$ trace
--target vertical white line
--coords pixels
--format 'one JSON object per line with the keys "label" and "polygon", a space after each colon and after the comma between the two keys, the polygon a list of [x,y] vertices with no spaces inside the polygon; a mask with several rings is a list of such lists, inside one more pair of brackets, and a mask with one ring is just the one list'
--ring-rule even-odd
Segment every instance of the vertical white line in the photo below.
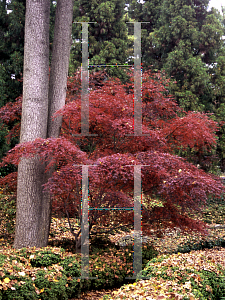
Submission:
{"label": "vertical white line", "polygon": [[82,87],[81,96],[81,136],[85,136],[89,135],[89,80],[88,59],[88,23],[86,22],[82,22],[82,56],[81,77],[81,83]]}
{"label": "vertical white line", "polygon": [[138,136],[142,135],[142,110],[141,91],[141,75],[142,77],[141,70],[141,22],[134,22],[134,136]]}
{"label": "vertical white line", "polygon": [[88,278],[89,274],[89,233],[88,212],[88,165],[82,165],[82,205],[81,203],[82,211],[81,234],[81,278]]}
{"label": "vertical white line", "polygon": [[133,276],[135,279],[137,275],[142,269],[142,241],[141,220],[141,165],[135,165],[134,168],[134,250],[133,265],[133,269],[134,273]]}

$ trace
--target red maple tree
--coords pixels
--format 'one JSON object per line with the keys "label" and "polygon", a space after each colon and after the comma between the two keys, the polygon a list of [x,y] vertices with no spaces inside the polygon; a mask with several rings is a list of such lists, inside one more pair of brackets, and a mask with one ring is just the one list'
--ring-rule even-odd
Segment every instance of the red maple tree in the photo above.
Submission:
{"label": "red maple tree", "polygon": [[[134,133],[133,106],[133,83],[122,85],[118,79],[112,79],[102,82],[105,77],[100,73],[96,73],[92,82],[89,100],[89,132],[98,136],[77,136],[81,131],[81,99],[78,75],[68,81],[67,101],[65,107],[55,114],[63,116],[63,121],[60,138],[38,139],[34,141],[16,145],[6,156],[0,166],[4,166],[9,163],[18,165],[20,157],[38,154],[43,159],[49,162],[47,169],[54,163],[56,169],[53,175],[45,185],[45,189],[49,189],[53,200],[52,205],[55,212],[64,210],[69,216],[76,215],[81,219],[82,180],[81,167],[76,165],[94,165],[89,168],[89,207],[96,208],[101,208],[101,210],[94,209],[89,211],[90,232],[95,224],[108,226],[114,228],[127,224],[133,224],[134,214],[132,210],[119,210],[113,213],[103,208],[126,208],[134,206],[134,165],[142,165],[141,173],[143,201],[142,206],[142,229],[145,234],[150,234],[150,229],[160,223],[164,226],[179,227],[184,230],[196,230],[206,234],[206,224],[200,221],[191,219],[188,215],[188,211],[201,209],[206,203],[207,197],[211,194],[219,197],[224,191],[224,187],[219,177],[206,173],[184,159],[174,154],[177,149],[192,149],[199,152],[210,152],[216,144],[216,137],[215,133],[218,129],[217,123],[209,118],[206,114],[193,112],[186,113],[179,108],[172,96],[168,94],[166,87],[168,83],[160,74],[152,74],[146,71],[143,75],[142,96],[142,133],[148,136],[128,136]],[[5,123],[19,117],[21,113],[21,97],[13,104],[8,104],[0,110],[0,115]],[[16,191],[16,173],[11,173],[0,180],[2,185]],[[8,138],[19,132],[19,123],[9,133]],[[76,233],[70,228],[81,246],[80,232]]]}

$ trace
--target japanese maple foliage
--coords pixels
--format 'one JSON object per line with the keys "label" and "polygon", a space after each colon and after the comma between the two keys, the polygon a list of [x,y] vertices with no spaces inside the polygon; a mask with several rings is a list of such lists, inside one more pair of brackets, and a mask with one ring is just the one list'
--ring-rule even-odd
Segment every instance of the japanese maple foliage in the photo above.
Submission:
{"label": "japanese maple foliage", "polygon": [[[22,109],[22,96],[21,96],[17,98],[16,98],[15,102],[10,102],[6,103],[6,105],[0,108],[0,116],[3,123],[2,126],[4,126],[4,124],[9,125],[14,124],[12,129],[11,129],[6,137],[6,138],[8,145],[13,136],[18,137],[20,132],[20,125]],[[1,126],[0,128],[1,130]]]}
{"label": "japanese maple foliage", "polygon": [[[81,218],[82,180],[81,165],[89,165],[89,208],[101,208],[102,210],[93,209],[89,211],[90,231],[96,223],[115,227],[124,224],[133,224],[134,216],[132,208],[134,204],[134,165],[142,165],[141,172],[143,202],[142,209],[142,227],[144,233],[149,233],[153,225],[161,223],[166,226],[172,227],[177,226],[185,230],[197,230],[205,233],[205,224],[197,220],[193,220],[188,217],[187,212],[201,208],[206,202],[208,195],[212,194],[219,197],[224,191],[224,187],[219,178],[205,172],[174,154],[174,150],[180,147],[188,147],[195,150],[210,152],[216,143],[216,137],[217,123],[209,119],[208,115],[192,112],[185,113],[181,110],[168,93],[159,73],[155,79],[152,73],[144,73],[143,78],[143,103],[142,114],[143,118],[142,133],[148,136],[128,136],[134,133],[132,82],[129,86],[122,85],[118,80],[108,80],[100,84],[100,88],[91,90],[89,97],[89,132],[98,135],[89,137],[77,136],[81,131],[81,98],[79,90],[71,79],[68,84],[67,105],[55,115],[63,115],[61,137],[56,139],[36,139],[35,141],[18,145],[10,151],[4,159],[1,165],[9,163],[18,164],[20,157],[38,154],[44,160],[50,162],[47,168],[52,164],[56,165],[56,169],[53,175],[45,185],[45,189],[49,189],[52,195],[54,210],[67,212],[71,216],[75,214]],[[13,174],[1,179],[0,183],[10,185]],[[113,214],[113,221],[111,211],[102,208],[131,208],[131,210],[119,210]],[[156,197],[162,205],[154,205]],[[6,114],[1,109],[1,114],[6,118]],[[76,238],[80,235],[74,232]]]}

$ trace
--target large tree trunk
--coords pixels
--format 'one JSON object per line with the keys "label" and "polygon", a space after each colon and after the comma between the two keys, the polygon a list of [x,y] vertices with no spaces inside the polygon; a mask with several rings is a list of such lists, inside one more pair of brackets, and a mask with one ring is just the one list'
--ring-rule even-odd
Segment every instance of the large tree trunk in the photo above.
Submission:
{"label": "large tree trunk", "polygon": [[[23,79],[23,92],[22,115],[21,124],[20,143],[31,141],[39,137],[46,138],[47,129],[48,107],[48,87],[49,65],[49,24],[50,4],[49,0],[27,0],[26,6],[25,27],[24,62]],[[40,234],[40,230],[42,202],[43,198],[42,189],[44,170],[44,165],[40,163],[38,157],[28,159],[21,159],[18,168],[17,195],[16,224],[14,247],[19,248],[30,246],[42,247],[42,238]]]}
{"label": "large tree trunk", "polygon": [[[58,0],[57,4],[55,20],[54,35],[52,59],[51,66],[49,88],[49,100],[48,117],[47,138],[52,137],[56,138],[59,137],[61,127],[62,123],[62,117],[58,117],[53,120],[52,119],[53,114],[58,110],[62,108],[65,104],[66,93],[67,87],[67,80],[69,64],[69,60],[71,45],[72,22],[73,14],[73,0]],[[48,241],[51,219],[51,198],[49,192],[45,192],[43,196],[44,200],[42,210],[42,226],[41,230],[43,233],[44,241],[44,245],[47,245]],[[55,168],[53,167],[45,176],[45,181],[46,183],[51,176]]]}
{"label": "large tree trunk", "polygon": [[[62,118],[58,118],[53,122],[51,118],[55,111],[63,107],[65,103],[66,89],[71,41],[73,2],[72,0],[58,0],[57,5],[54,37],[52,62],[50,80],[49,85],[49,25],[50,3],[48,0],[27,0],[26,8],[25,31],[24,70],[23,102],[22,113],[20,143],[33,140],[39,137],[43,138],[54,137],[58,137],[60,132]],[[51,200],[49,192],[43,193],[43,185],[51,176],[54,169],[45,174],[45,164],[41,164],[38,157],[28,159],[21,159],[18,168],[17,199],[16,220],[16,230],[14,244],[14,248],[31,247],[31,246],[42,247],[47,246],[49,233],[51,214]]]}
{"label": "large tree trunk", "polygon": [[67,88],[67,80],[69,64],[69,60],[70,52],[72,41],[71,37],[72,29],[73,7],[73,0],[58,0],[57,3],[55,22],[54,34],[53,49],[51,67],[49,87],[49,105],[48,124],[47,137],[58,137],[60,133],[60,130],[62,122],[62,117],[58,117],[52,122],[52,117],[55,112],[60,109],[65,105],[66,92]]}

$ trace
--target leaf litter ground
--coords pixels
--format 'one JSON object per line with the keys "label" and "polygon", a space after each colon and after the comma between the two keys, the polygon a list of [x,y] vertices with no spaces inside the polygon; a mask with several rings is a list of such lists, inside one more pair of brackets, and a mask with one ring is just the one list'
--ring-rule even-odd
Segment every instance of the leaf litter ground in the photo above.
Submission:
{"label": "leaf litter ground", "polygon": [[[165,229],[161,237],[158,237],[157,233],[153,232],[150,238],[150,242],[159,253],[158,258],[164,258],[163,262],[150,263],[156,270],[156,275],[161,273],[162,267],[167,268],[168,275],[173,273],[173,280],[168,280],[158,277],[153,277],[149,280],[143,280],[130,284],[125,285],[120,288],[96,290],[89,291],[81,294],[79,298],[74,298],[69,300],[98,299],[145,299],[149,300],[162,299],[183,299],[184,295],[189,296],[189,300],[197,299],[192,292],[192,288],[190,282],[190,278],[192,278],[201,285],[201,278],[193,271],[200,270],[208,270],[217,273],[220,277],[222,272],[217,269],[217,264],[220,264],[225,270],[225,249],[217,247],[210,249],[173,254],[179,245],[183,245],[188,241],[193,243],[205,239],[215,240],[219,238],[225,238],[225,226],[212,223],[209,229],[209,234],[206,238],[200,234],[189,234],[181,232],[179,229]],[[69,225],[66,218],[52,218],[50,234],[50,243],[53,249],[58,249],[53,246],[59,246],[63,240],[74,240],[73,236],[69,231]],[[8,252],[12,248],[13,235],[0,239],[1,247],[1,252]],[[218,220],[218,207],[216,207],[217,213],[217,218],[215,218],[215,210],[208,209],[208,219],[210,218],[211,222],[219,222],[220,224],[224,222],[224,218],[220,215]],[[121,231],[113,235],[109,235],[110,241],[116,242],[122,237],[128,234],[128,232]],[[184,283],[180,284],[180,277],[184,275],[187,269],[192,270],[189,274],[189,279]],[[76,229],[76,220],[71,218],[71,223]],[[174,273],[171,269],[172,266],[177,266],[178,270]],[[206,289],[210,291],[211,287],[206,285]],[[224,211],[220,210],[223,216]]]}
{"label": "leaf litter ground", "polygon": [[[215,247],[211,249],[200,250],[187,253],[170,254],[177,250],[178,246],[183,244],[188,241],[196,242],[206,238],[200,234],[195,234],[191,235],[182,233],[178,230],[169,230],[167,229],[161,239],[154,234],[150,237],[152,245],[160,252],[159,258],[169,254],[169,257],[161,263],[163,264],[157,263],[155,265],[160,275],[162,266],[168,266],[168,274],[173,271],[169,270],[171,266],[179,266],[179,270],[177,272],[177,279],[175,275],[174,280],[166,280],[162,278],[155,278],[153,277],[149,280],[143,280],[131,284],[125,285],[118,289],[95,291],[90,291],[81,295],[80,298],[75,298],[71,300],[98,299],[147,299],[145,300],[174,299],[179,300],[188,295],[190,300],[197,299],[192,292],[190,280],[183,284],[178,284],[180,277],[184,274],[186,269],[195,270],[208,270],[217,273],[220,277],[221,273],[217,268],[217,264],[220,264],[225,270],[225,249],[220,247]],[[211,225],[209,231],[209,238],[214,240],[220,237],[225,239],[225,228],[215,227],[216,223]],[[122,233],[115,236],[111,236],[111,240],[116,241],[128,233]],[[191,273],[190,277],[194,278],[201,286],[201,281],[195,273]],[[210,290],[210,286],[206,287]]]}

